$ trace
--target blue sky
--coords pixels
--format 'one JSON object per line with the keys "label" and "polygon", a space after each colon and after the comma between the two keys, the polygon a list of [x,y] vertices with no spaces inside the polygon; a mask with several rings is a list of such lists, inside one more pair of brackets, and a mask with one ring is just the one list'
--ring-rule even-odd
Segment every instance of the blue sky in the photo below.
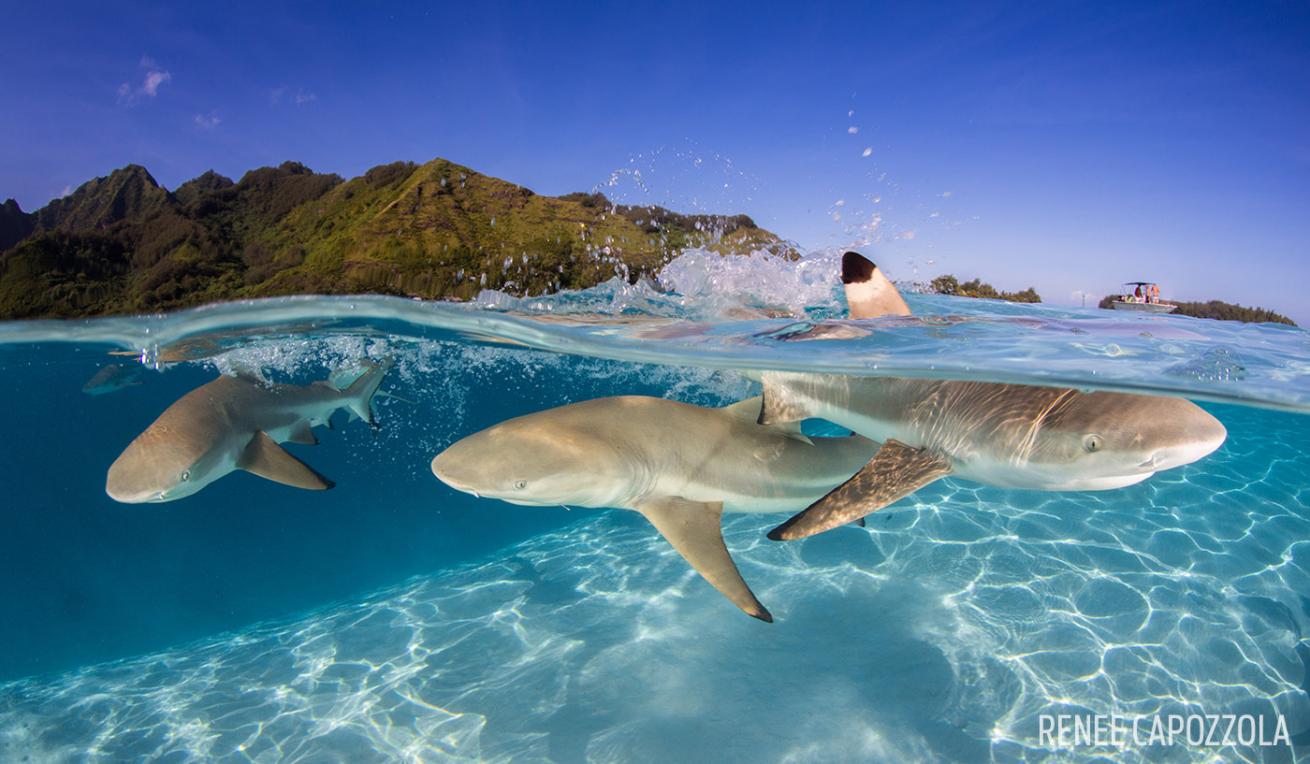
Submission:
{"label": "blue sky", "polygon": [[988,7],[980,4],[722,5],[710,3],[514,4],[272,3],[75,4],[44,2],[8,7],[0,38],[0,193],[33,210],[83,181],[135,161],[170,188],[210,168],[236,178],[247,169],[290,159],[349,177],[388,160],[444,157],[549,194],[598,188],[625,202],[659,201],[679,209],[750,213],[761,224],[810,248],[859,243],[896,278],[924,278],[944,272],[983,277],[1006,289],[1034,285],[1052,303],[1077,303],[1080,289],[1100,296],[1130,278],[1155,278],[1178,299],[1221,298],[1278,309],[1310,325],[1303,291],[1310,275],[1310,11],[1306,3],[1162,4],[1059,3]]}

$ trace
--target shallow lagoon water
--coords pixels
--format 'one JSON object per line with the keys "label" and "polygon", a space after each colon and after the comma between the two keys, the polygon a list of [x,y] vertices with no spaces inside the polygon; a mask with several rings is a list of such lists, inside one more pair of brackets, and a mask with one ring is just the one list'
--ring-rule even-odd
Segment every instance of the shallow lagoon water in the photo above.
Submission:
{"label": "shallow lagoon water", "polygon": [[[587,292],[526,301],[490,294],[474,305],[434,305],[382,298],[284,300],[148,318],[0,326],[11,437],[2,475],[10,494],[0,585],[7,611],[0,645],[0,760],[553,760],[557,761],[1062,760],[1293,760],[1310,756],[1310,521],[1309,334],[1295,329],[909,295],[916,318],[842,323],[831,257],[788,264],[762,259],[717,261],[692,253],[661,274],[664,291],[612,283]],[[744,575],[778,620],[770,626],[745,617],[707,586],[635,513],[517,507],[454,493],[430,476],[429,458],[455,439],[508,417],[588,397],[641,392],[716,406],[752,393],[741,368],[781,368],[980,379],[1182,394],[1199,400],[1229,428],[1226,445],[1205,460],[1114,492],[1014,492],[945,479],[870,517],[867,528],[842,528],[802,542],[775,544],[762,536],[777,517],[730,516],[724,534]],[[104,472],[117,453],[171,401],[221,371],[257,371],[278,382],[320,379],[362,355],[396,358],[376,436],[358,422],[319,432],[321,445],[291,449],[339,485],[325,495],[293,490],[237,473],[178,503],[117,505],[103,495]],[[1286,719],[1292,746],[1049,751],[1038,740],[1039,714],[1238,713]],[[107,363],[137,363],[107,351],[134,352],[151,367],[135,385],[92,397],[80,387]]]}

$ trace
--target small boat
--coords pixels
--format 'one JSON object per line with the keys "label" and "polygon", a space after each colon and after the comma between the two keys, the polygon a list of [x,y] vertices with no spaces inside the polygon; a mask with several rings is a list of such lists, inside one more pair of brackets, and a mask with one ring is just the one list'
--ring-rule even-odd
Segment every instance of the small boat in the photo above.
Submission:
{"label": "small boat", "polygon": [[1177,309],[1177,305],[1162,300],[1158,297],[1159,289],[1157,284],[1153,282],[1134,281],[1136,282],[1126,282],[1123,286],[1132,288],[1117,296],[1111,301],[1112,309],[1157,313],[1170,313]]}

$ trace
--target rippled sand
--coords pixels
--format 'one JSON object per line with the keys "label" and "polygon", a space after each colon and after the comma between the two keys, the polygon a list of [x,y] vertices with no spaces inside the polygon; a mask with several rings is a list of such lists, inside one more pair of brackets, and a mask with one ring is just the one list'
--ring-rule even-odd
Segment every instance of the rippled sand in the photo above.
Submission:
{"label": "rippled sand", "polygon": [[[1118,492],[1061,494],[1000,491],[947,480],[871,518],[867,529],[844,528],[801,543],[777,544],[763,539],[769,518],[735,517],[726,535],[746,577],[779,621],[771,626],[745,617],[708,587],[633,513],[580,511],[577,525],[505,550],[501,559],[408,582],[368,599],[145,657],[0,686],[0,760],[99,760],[370,761],[374,760],[609,761],[1067,760],[1038,746],[1038,713],[1247,713],[1285,716],[1298,754],[1310,747],[1310,698],[1307,693],[1310,568],[1310,433],[1300,417],[1222,407],[1231,440],[1212,459]],[[1120,760],[1293,760],[1291,749],[1188,749],[1179,747],[1102,752]],[[489,505],[489,521],[508,522],[529,509]]]}

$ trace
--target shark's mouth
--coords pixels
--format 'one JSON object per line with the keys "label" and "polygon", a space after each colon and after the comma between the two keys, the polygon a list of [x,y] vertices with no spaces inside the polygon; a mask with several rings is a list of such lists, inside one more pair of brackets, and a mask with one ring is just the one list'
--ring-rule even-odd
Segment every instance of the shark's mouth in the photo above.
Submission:
{"label": "shark's mouth", "polygon": [[[476,498],[484,498],[483,494],[474,489],[458,485],[447,480],[446,481],[447,485],[459,491],[473,496]],[[486,498],[494,498],[496,497],[489,496]]]}
{"label": "shark's mouth", "polygon": [[1141,470],[1153,472],[1159,469],[1162,460],[1160,454],[1156,453],[1149,458],[1137,465]]}

